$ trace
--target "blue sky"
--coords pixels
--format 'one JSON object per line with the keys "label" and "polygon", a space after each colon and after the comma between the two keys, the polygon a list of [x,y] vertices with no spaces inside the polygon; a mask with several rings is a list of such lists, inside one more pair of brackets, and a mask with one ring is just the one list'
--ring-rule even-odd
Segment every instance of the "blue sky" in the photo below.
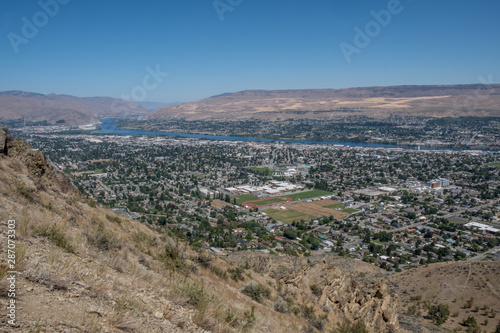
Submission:
{"label": "blue sky", "polygon": [[[328,0],[218,0],[219,13],[211,0],[149,0],[143,1],[95,0],[40,0],[49,5],[48,16],[37,1],[17,0],[1,0],[0,5],[0,90],[20,90],[81,96],[136,96],[149,101],[168,102],[196,100],[218,94],[249,89],[281,89],[336,88],[381,85],[482,83],[480,77],[491,78],[493,82],[500,82],[500,0],[473,1],[467,0],[383,0],[336,1]],[[380,25],[372,15],[371,11],[389,13]],[[157,82],[148,74],[156,69],[170,74],[160,76]],[[348,45],[357,51],[346,57],[339,45]],[[371,40],[367,43],[360,36],[355,44],[356,27]],[[35,33],[24,27],[26,21],[39,30]],[[53,4],[60,1],[57,11]]]}

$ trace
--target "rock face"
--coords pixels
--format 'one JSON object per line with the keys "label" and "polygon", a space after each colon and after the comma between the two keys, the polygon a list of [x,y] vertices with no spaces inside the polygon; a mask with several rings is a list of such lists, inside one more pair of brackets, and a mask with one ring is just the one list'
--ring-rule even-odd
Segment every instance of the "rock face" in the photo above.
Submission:
{"label": "rock face", "polygon": [[7,153],[7,146],[6,148],[7,140],[7,136],[8,134],[6,129],[0,129],[0,154],[2,154],[6,155]]}
{"label": "rock face", "polygon": [[294,294],[295,303],[315,307],[318,314],[322,311],[327,315],[329,322],[336,323],[345,319],[353,322],[361,320],[365,323],[370,332],[396,332],[400,329],[397,315],[398,298],[390,295],[388,287],[382,279],[381,271],[366,263],[349,259],[344,259],[334,255],[328,255],[298,259],[291,259],[286,257],[268,256],[261,254],[246,252],[242,254],[234,254],[228,259],[240,265],[246,261],[251,265],[253,270],[275,279],[277,284]]}
{"label": "rock face", "polygon": [[280,279],[285,285],[292,285],[299,290],[308,290],[313,284],[318,295],[320,290],[319,305],[330,310],[329,318],[333,321],[339,318],[346,318],[351,321],[363,320],[368,328],[376,332],[395,332],[399,327],[397,316],[397,301],[389,293],[387,285],[380,280],[366,281],[358,281],[353,275],[347,274],[336,267],[334,263],[325,260],[313,267],[304,265],[299,271],[288,273]]}
{"label": "rock face", "polygon": [[78,190],[72,185],[71,181],[67,178],[53,166],[43,153],[39,151],[32,150],[24,140],[20,139],[13,139],[8,133],[7,129],[0,129],[0,155],[7,156],[16,160],[26,167],[29,175],[32,178],[37,190],[44,190],[50,187],[52,189],[60,193],[75,195],[79,196]]}

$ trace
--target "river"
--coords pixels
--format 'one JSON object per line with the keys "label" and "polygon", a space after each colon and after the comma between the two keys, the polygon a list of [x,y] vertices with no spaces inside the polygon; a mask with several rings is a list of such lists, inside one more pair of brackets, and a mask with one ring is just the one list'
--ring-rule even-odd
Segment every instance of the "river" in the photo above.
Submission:
{"label": "river", "polygon": [[[174,137],[179,137],[225,141],[236,141],[259,142],[281,142],[301,144],[310,144],[337,145],[355,147],[388,148],[392,148],[417,149],[417,146],[401,145],[375,143],[353,142],[324,141],[304,140],[278,139],[257,138],[236,136],[213,135],[177,132],[155,131],[129,129],[122,129],[116,126],[116,124],[113,118],[107,118],[102,120],[102,124],[100,126],[100,130],[93,131],[92,134],[128,135],[132,136],[137,135],[145,135],[156,136],[160,135]],[[457,148],[441,147],[432,147],[422,146],[419,148],[426,150],[461,150]]]}

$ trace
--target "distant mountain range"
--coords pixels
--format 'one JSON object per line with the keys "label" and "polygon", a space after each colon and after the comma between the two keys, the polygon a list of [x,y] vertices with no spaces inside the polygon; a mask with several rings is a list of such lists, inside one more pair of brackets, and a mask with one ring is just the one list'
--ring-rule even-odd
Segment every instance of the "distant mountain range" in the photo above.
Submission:
{"label": "distant mountain range", "polygon": [[151,102],[145,101],[143,102],[135,102],[138,104],[143,107],[149,111],[153,111],[164,106],[171,105],[181,104],[181,102],[166,103],[156,102]]}
{"label": "distant mountain range", "polygon": [[0,120],[8,120],[23,119],[28,122],[45,122],[51,124],[59,123],[71,125],[75,125],[86,124],[97,121],[104,117],[111,117],[131,115],[142,115],[147,114],[148,110],[134,102],[107,97],[83,97],[83,98],[67,95],[62,95],[50,94],[46,95],[37,93],[18,91],[7,91],[5,92],[0,92]]}
{"label": "distant mountain range", "polygon": [[231,93],[225,93],[195,102],[164,106],[147,115],[145,119],[156,120],[166,119],[211,120],[260,119],[268,120],[301,119],[328,119],[356,115],[362,115],[378,118],[383,118],[394,115],[441,117],[472,116],[500,116],[500,84],[465,84],[463,85],[417,85],[336,89],[282,90],[250,90]]}
{"label": "distant mountain range", "polygon": [[195,102],[165,105],[166,103],[141,102],[137,103],[125,100],[106,97],[78,97],[67,95],[43,94],[19,91],[0,92],[0,120],[14,120],[23,119],[27,122],[44,122],[50,124],[80,125],[98,121],[105,117],[116,117],[132,115],[144,115],[145,119],[154,120],[180,119],[191,120],[222,120],[260,119],[269,121],[291,119],[333,119],[349,116],[366,116],[376,118],[384,118],[392,115],[440,117],[475,116],[500,116],[500,84],[466,84],[464,85],[441,85],[370,87],[339,89],[269,90],[249,90],[218,95]]}

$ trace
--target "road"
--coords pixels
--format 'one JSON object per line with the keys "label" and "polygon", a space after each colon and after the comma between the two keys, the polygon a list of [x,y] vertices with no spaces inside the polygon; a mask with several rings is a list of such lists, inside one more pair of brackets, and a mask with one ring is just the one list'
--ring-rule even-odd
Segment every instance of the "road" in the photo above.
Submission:
{"label": "road", "polygon": [[96,181],[109,193],[114,193],[114,191],[106,185],[100,180],[100,179]]}
{"label": "road", "polygon": [[497,246],[483,253],[477,255],[473,257],[468,258],[468,260],[475,261],[479,261],[483,259],[489,254],[493,254],[498,252],[499,250],[500,252],[500,246]]}

